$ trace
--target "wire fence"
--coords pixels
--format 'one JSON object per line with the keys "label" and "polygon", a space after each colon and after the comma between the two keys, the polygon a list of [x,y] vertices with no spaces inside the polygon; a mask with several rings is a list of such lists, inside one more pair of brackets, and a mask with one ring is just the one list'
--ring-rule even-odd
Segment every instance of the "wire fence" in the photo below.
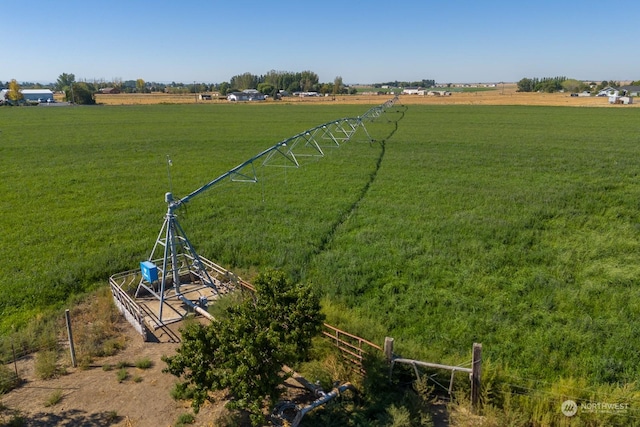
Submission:
{"label": "wire fence", "polygon": [[37,354],[52,353],[57,353],[67,347],[67,343],[54,339],[44,340],[38,344],[30,345],[26,345],[21,342],[16,343],[14,338],[10,337],[0,338],[0,394],[7,392],[19,385],[24,381],[25,364],[30,362],[38,357]]}

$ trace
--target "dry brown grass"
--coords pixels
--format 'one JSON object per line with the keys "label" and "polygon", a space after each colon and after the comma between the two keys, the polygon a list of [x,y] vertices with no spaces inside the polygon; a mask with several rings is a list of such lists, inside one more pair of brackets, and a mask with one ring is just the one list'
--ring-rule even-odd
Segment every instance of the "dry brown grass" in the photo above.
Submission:
{"label": "dry brown grass", "polygon": [[219,102],[227,102],[229,101],[214,99],[216,100],[206,101],[198,100],[196,95],[192,94],[169,94],[161,93],[139,94],[130,94],[123,93],[119,94],[95,94],[96,103],[104,105],[140,105],[163,104],[189,104],[198,103],[209,104]]}
{"label": "dry brown grass", "polygon": [[[475,92],[460,92],[447,96],[400,95],[401,104],[448,105],[528,105],[551,106],[600,107],[631,108],[637,108],[640,103],[629,105],[610,105],[607,97],[572,97],[567,93],[530,93],[516,92],[516,84],[511,84],[491,90]],[[197,103],[202,104],[229,103],[224,99],[215,99],[208,101],[197,100],[195,94],[187,94],[179,95],[175,94],[154,93],[150,94],[96,94],[96,103],[106,105],[137,105],[160,104],[180,104]],[[380,104],[389,99],[391,95],[345,95],[334,97],[288,97],[279,101],[268,100],[261,104],[281,103],[315,105],[320,104]]]}

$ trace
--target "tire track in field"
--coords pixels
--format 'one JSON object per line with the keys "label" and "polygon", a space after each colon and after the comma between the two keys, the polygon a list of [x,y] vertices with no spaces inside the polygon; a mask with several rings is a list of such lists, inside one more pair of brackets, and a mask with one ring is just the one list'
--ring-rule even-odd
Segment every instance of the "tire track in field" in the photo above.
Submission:
{"label": "tire track in field", "polygon": [[[345,210],[341,214],[338,219],[330,228],[326,235],[322,237],[317,248],[309,253],[306,258],[301,269],[305,269],[309,264],[312,258],[318,255],[326,250],[332,241],[339,228],[355,213],[361,203],[365,198],[371,186],[375,181],[385,156],[386,148],[386,141],[394,135],[398,128],[398,123],[404,116],[408,106],[401,105],[396,107],[395,113],[400,114],[395,119],[387,119],[386,123],[393,123],[390,132],[381,139],[370,139],[372,144],[376,143],[380,144],[381,149],[374,168],[367,181],[361,189],[353,203]],[[385,116],[381,117],[388,117],[389,112],[385,112]],[[381,120],[380,117],[375,120]]]}

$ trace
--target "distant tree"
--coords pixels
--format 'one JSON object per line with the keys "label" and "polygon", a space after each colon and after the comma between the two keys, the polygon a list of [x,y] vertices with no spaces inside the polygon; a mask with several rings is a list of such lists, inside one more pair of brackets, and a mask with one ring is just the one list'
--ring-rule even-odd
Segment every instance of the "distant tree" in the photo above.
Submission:
{"label": "distant tree", "polygon": [[635,86],[640,86],[640,80],[635,80],[637,81],[632,81],[630,84],[630,85]]}
{"label": "distant tree", "polygon": [[257,86],[257,90],[262,93],[266,95],[270,95],[274,92],[275,86],[270,83],[259,83]]}
{"label": "distant tree", "polygon": [[516,90],[519,92],[554,92],[562,90],[562,84],[567,78],[563,76],[556,77],[534,78],[533,79],[525,78],[521,79],[517,84],[518,89]]}
{"label": "distant tree", "polygon": [[146,89],[146,84],[144,80],[140,78],[136,80],[136,92],[141,93],[145,93]]}
{"label": "distant tree", "polygon": [[568,92],[577,92],[581,90],[581,89],[584,85],[581,81],[574,79],[567,79],[562,82],[561,85],[564,90]]}
{"label": "distant tree", "polygon": [[94,90],[90,85],[85,82],[78,82],[72,84],[70,88],[66,93],[66,98],[67,100],[77,104],[91,105],[95,104]]}
{"label": "distant tree", "polygon": [[62,73],[58,78],[55,84],[55,90],[60,91],[66,92],[75,81],[75,75],[73,74]]}
{"label": "distant tree", "polygon": [[301,89],[299,81],[297,82],[291,82],[286,88],[287,91],[291,93],[298,91],[302,90]]}
{"label": "distant tree", "polygon": [[609,86],[612,87],[618,87],[620,86],[619,82],[613,81],[614,80],[610,81],[603,80],[596,88],[597,91],[599,91]]}
{"label": "distant tree", "polygon": [[287,76],[291,74],[283,71],[270,70],[263,78],[263,82],[271,84],[278,90],[286,89],[289,82],[287,82]]}
{"label": "distant tree", "polygon": [[228,82],[221,82],[218,88],[220,95],[225,96],[229,93],[230,86]]}
{"label": "distant tree", "polygon": [[19,101],[23,99],[23,95],[20,90],[21,88],[17,80],[13,79],[12,79],[9,84],[9,92],[8,90],[7,96],[10,101],[15,102]]}
{"label": "distant tree", "polygon": [[236,88],[240,90],[251,89],[255,89],[257,86],[258,77],[248,72],[240,75],[233,76],[230,80],[231,87]]}
{"label": "distant tree", "polygon": [[115,88],[122,91],[123,87],[123,82],[122,78],[121,78],[117,77],[119,78],[114,78],[112,83],[114,88]]}
{"label": "distant tree", "polygon": [[256,290],[255,296],[236,306],[228,308],[224,315],[205,326],[195,321],[182,331],[182,342],[175,355],[162,358],[168,364],[164,371],[183,379],[179,386],[193,391],[192,407],[197,412],[212,390],[227,390],[232,397],[227,406],[232,409],[244,409],[250,411],[253,425],[263,425],[263,408],[265,404],[270,408],[274,405],[281,391],[283,365],[291,365],[307,358],[312,338],[320,332],[323,319],[318,298],[309,285],[296,285],[287,280],[281,271],[269,271],[258,276],[254,283]]}
{"label": "distant tree", "polygon": [[119,89],[123,92],[128,93],[134,93],[136,90],[136,81],[134,80],[126,80],[121,83],[121,88]]}
{"label": "distant tree", "polygon": [[526,78],[522,78],[517,84],[517,91],[520,92],[530,92],[534,91],[534,88],[535,84],[533,80],[534,79]]}
{"label": "distant tree", "polygon": [[333,89],[333,94],[336,95],[342,93],[343,87],[343,80],[341,76],[337,76],[334,78]]}
{"label": "distant tree", "polygon": [[300,78],[300,88],[304,91],[308,91],[317,90],[317,86],[319,82],[319,78],[317,74],[311,71],[302,71]]}
{"label": "distant tree", "polygon": [[334,89],[334,85],[330,83],[325,83],[321,85],[320,84],[319,91],[322,94],[327,94],[332,93],[335,97]]}

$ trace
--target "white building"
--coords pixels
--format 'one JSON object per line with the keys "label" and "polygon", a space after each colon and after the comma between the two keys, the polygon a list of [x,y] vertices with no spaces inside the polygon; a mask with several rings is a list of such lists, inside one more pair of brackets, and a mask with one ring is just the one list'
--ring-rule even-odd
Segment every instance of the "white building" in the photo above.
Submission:
{"label": "white building", "polygon": [[[52,91],[48,89],[22,89],[19,91],[23,94],[23,99],[28,102],[36,102],[40,103],[45,102],[54,102],[54,95]],[[5,102],[8,98],[9,89],[4,89],[0,91],[0,103]]]}

